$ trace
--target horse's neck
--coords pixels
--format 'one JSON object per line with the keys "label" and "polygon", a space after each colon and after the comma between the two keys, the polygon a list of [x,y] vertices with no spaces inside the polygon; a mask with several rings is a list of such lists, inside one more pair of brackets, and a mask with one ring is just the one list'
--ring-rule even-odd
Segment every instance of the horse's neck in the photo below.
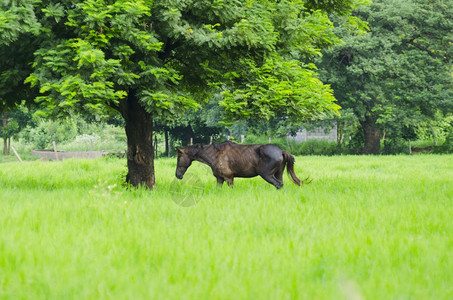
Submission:
{"label": "horse's neck", "polygon": [[207,165],[212,166],[213,163],[217,156],[217,152],[216,151],[212,145],[206,147],[201,151],[200,151],[196,154],[195,159],[196,160]]}

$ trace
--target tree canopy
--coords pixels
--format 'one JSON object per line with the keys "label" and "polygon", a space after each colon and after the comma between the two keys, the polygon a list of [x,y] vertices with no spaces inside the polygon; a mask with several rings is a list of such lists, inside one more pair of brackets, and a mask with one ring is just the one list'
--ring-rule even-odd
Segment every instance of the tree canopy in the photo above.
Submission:
{"label": "tree canopy", "polygon": [[[336,112],[339,107],[333,104],[332,90],[317,80],[313,65],[303,64],[295,58],[319,55],[320,49],[338,41],[332,30],[332,25],[326,13],[318,10],[312,2],[306,9],[304,1],[249,1],[244,5],[243,1],[152,1],[104,1],[94,0],[77,3],[70,1],[39,1],[38,9],[45,13],[40,23],[46,43],[35,52],[34,73],[26,80],[33,85],[39,85],[41,95],[36,100],[45,104],[48,113],[66,112],[68,107],[90,112],[103,109],[105,104],[117,109],[129,93],[130,88],[135,89],[140,102],[157,119],[170,120],[183,110],[196,107],[213,90],[222,89],[225,99],[222,103],[231,115],[239,116],[268,118],[276,114],[290,115],[307,118],[320,114]],[[347,8],[342,2],[335,4],[341,12]]]}

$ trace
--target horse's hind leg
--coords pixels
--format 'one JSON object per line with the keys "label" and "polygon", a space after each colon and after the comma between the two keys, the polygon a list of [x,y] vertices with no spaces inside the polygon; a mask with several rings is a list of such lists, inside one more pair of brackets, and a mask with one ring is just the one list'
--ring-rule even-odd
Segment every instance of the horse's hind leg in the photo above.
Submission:
{"label": "horse's hind leg", "polygon": [[284,163],[281,163],[276,172],[274,175],[276,179],[282,182],[282,186],[283,184],[283,176],[285,165]]}
{"label": "horse's hind leg", "polygon": [[283,185],[283,176],[284,164],[282,160],[276,160],[278,161],[271,162],[260,172],[260,176],[265,180],[276,187],[278,189],[280,189]]}
{"label": "horse's hind leg", "polygon": [[280,189],[283,185],[283,181],[278,179],[273,175],[275,174],[268,174],[264,175],[261,175],[261,177],[269,183],[273,185],[278,189]]}
{"label": "horse's hind leg", "polygon": [[225,178],[225,180],[226,180],[229,187],[233,187],[234,183],[234,177],[229,177],[231,178]]}

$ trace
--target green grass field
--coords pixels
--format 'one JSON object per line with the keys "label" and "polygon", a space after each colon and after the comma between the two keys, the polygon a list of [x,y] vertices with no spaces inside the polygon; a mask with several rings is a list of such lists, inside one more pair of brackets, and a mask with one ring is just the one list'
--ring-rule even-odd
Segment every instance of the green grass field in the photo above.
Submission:
{"label": "green grass field", "polygon": [[198,163],[193,164],[182,182],[174,179],[175,159],[156,160],[157,187],[154,191],[125,189],[121,184],[125,171],[125,161],[116,159],[74,160],[56,162],[0,163],[0,299],[453,299],[453,156],[419,155],[415,156],[392,156],[296,157],[296,172],[300,178],[311,177],[314,182],[301,188],[294,185],[285,174],[283,189],[278,191],[260,178],[235,180],[235,188],[217,188],[210,170]]}

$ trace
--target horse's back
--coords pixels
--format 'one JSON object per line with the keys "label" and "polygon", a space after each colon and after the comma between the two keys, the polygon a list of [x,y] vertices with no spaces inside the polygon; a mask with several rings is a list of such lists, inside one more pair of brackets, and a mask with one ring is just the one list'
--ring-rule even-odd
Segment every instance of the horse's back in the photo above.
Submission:
{"label": "horse's back", "polygon": [[261,160],[278,162],[283,160],[283,151],[278,146],[271,144],[254,144],[246,145],[230,142],[223,148],[225,156],[228,156],[230,161],[241,161],[245,166],[248,163],[256,165]]}
{"label": "horse's back", "polygon": [[276,158],[282,156],[282,149],[277,146],[273,144],[239,144],[229,141],[223,142],[218,144],[214,144],[215,149],[218,151],[228,155],[254,154],[255,153],[258,155],[262,154],[269,157],[274,157]]}

